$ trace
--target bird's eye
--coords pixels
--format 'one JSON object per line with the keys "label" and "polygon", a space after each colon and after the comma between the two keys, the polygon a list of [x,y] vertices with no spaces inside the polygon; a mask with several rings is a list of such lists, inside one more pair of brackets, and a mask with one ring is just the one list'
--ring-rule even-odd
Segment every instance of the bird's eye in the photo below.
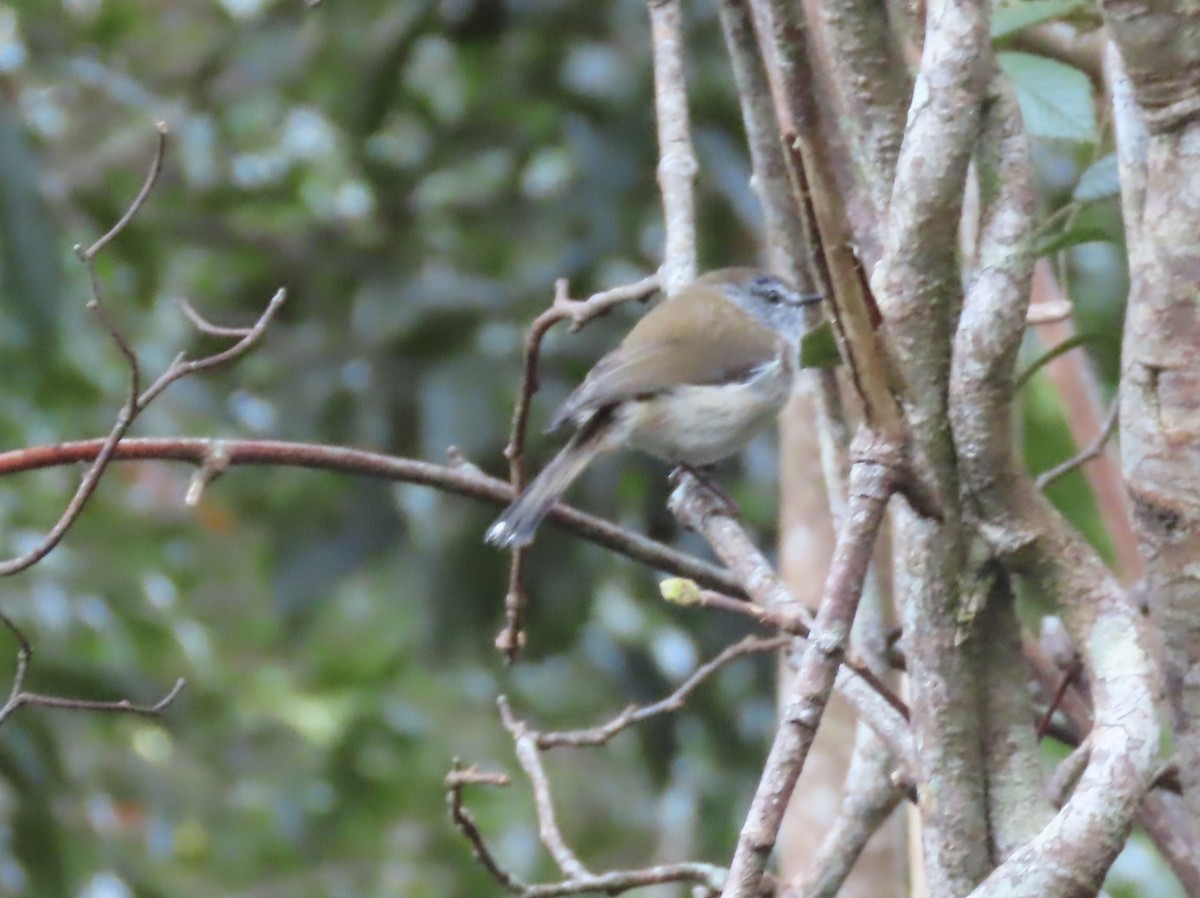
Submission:
{"label": "bird's eye", "polygon": [[769,303],[774,304],[780,304],[784,298],[784,294],[779,290],[775,288],[769,288],[766,293],[766,297]]}

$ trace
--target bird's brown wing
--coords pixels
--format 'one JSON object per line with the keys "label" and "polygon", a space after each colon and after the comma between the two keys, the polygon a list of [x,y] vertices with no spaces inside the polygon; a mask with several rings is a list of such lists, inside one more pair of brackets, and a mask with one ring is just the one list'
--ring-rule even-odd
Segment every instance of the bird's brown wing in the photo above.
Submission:
{"label": "bird's brown wing", "polygon": [[[621,345],[602,358],[553,416],[549,429],[554,430],[570,419],[626,399],[650,397],[663,390],[682,385],[707,385],[744,379],[779,356],[780,342],[771,331],[715,291],[694,292],[685,299],[664,301],[640,320]],[[718,340],[722,351],[713,351]]]}

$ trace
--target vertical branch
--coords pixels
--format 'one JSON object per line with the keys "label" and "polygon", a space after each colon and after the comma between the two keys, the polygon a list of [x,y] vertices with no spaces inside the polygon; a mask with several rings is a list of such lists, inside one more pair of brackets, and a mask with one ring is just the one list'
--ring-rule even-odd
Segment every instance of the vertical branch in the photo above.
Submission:
{"label": "vertical branch", "polygon": [[[1194,75],[1200,67],[1200,49],[1193,37],[1200,25],[1200,9],[1159,0],[1143,3],[1109,0],[1103,7],[1132,88],[1132,99],[1118,92],[1117,115],[1124,119],[1118,132],[1123,186],[1128,182],[1136,239],[1130,259],[1131,284],[1123,342],[1120,423],[1122,465],[1133,507],[1134,529],[1144,566],[1142,589],[1162,636],[1167,693],[1185,802],[1194,832],[1200,834],[1200,354],[1200,306],[1197,302],[1196,274],[1200,260],[1195,234],[1200,233],[1200,118]],[[1135,207],[1142,189],[1140,220]]]}
{"label": "vertical branch", "polygon": [[[979,683],[983,730],[982,746],[987,776],[987,805],[994,856],[999,861],[1033,837],[1050,820],[1051,810],[1043,796],[1037,738],[1030,725],[1034,712],[1026,689],[1020,625],[1008,575],[999,568],[982,539],[976,542],[985,558],[980,587],[985,605],[978,618],[974,639],[981,669]],[[1036,201],[1029,152],[1016,101],[1003,82],[994,80],[975,156],[980,203],[979,260],[967,301],[978,301],[979,295],[995,295],[994,303],[1004,304],[1004,316],[996,322],[1013,328],[1013,339],[1018,340],[1023,331],[1034,259],[1030,240],[1035,223]]]}
{"label": "vertical branch", "polygon": [[[976,897],[1087,895],[1099,889],[1108,868],[1125,841],[1144,794],[1156,772],[1159,737],[1156,709],[1157,677],[1139,613],[1090,546],[1062,520],[1034,486],[1013,452],[1012,428],[1013,369],[1024,330],[1033,254],[1027,216],[1010,214],[995,218],[992,237],[982,242],[979,275],[968,293],[956,336],[950,399],[950,418],[966,495],[996,558],[1038,594],[1056,597],[1069,633],[1080,650],[1095,705],[1087,766],[1063,808],[1034,836],[1007,857],[975,892]],[[1015,123],[1015,107],[1007,113]]]}
{"label": "vertical branch", "polygon": [[852,149],[856,169],[879,221],[886,215],[905,126],[908,105],[912,90],[912,80],[899,53],[898,43],[892,34],[885,5],[871,0],[826,0],[809,4],[810,13],[820,25],[819,39],[829,71],[829,82],[837,88],[839,103],[844,112],[841,124]]}
{"label": "vertical branch", "polygon": [[1045,799],[1038,746],[1038,735],[1030,724],[1034,714],[1026,684],[1026,666],[1022,657],[1021,625],[1016,613],[1016,603],[1007,574],[997,569],[992,573],[993,582],[979,617],[975,646],[981,657],[980,702],[983,722],[982,743],[987,775],[987,798],[993,855],[1002,860],[1034,837],[1051,819],[1053,810]]}
{"label": "vertical branch", "polygon": [[682,20],[679,0],[647,0],[651,23],[651,35],[653,44],[655,103],[660,159],[657,172],[663,202],[665,237],[664,258],[661,275],[664,292],[671,295],[697,276],[696,228],[693,184],[698,168],[691,140],[683,50]]}
{"label": "vertical branch", "polygon": [[985,771],[980,741],[979,661],[969,646],[963,646],[957,618],[963,603],[962,567],[967,559],[955,451],[946,423],[951,338],[962,295],[957,239],[968,164],[976,145],[989,63],[988,8],[984,3],[931,0],[927,5],[925,40],[888,208],[883,255],[871,278],[902,385],[905,417],[911,429],[913,455],[921,476],[942,499],[943,521],[924,520],[901,506],[896,513],[896,595],[902,610],[915,733],[920,746],[918,780],[926,876],[931,894],[951,896],[966,894],[989,872],[990,859],[979,847],[988,843]]}

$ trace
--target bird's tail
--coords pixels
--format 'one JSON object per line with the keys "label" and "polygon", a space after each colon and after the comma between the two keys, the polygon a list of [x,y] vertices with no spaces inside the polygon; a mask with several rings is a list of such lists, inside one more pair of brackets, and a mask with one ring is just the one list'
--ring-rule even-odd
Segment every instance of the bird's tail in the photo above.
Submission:
{"label": "bird's tail", "polygon": [[611,421],[611,415],[601,413],[594,416],[579,429],[562,449],[493,523],[486,532],[485,541],[499,547],[521,547],[531,543],[539,526],[556,502],[596,457],[608,448],[605,440]]}

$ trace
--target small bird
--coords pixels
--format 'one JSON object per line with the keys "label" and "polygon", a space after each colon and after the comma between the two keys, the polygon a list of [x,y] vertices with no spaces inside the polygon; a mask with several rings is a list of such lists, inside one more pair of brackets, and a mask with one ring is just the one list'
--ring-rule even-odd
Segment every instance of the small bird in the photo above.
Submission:
{"label": "small bird", "polygon": [[603,357],[551,418],[549,432],[570,421],[576,429],[571,439],[488,529],[485,540],[501,548],[529,545],[544,517],[578,476],[601,454],[629,446],[675,465],[704,466],[734,454],[776,416],[790,395],[803,329],[803,306],[820,301],[820,295],[800,295],[775,276],[757,269],[740,267],[717,270],[699,277],[644,315],[616,348]]}

